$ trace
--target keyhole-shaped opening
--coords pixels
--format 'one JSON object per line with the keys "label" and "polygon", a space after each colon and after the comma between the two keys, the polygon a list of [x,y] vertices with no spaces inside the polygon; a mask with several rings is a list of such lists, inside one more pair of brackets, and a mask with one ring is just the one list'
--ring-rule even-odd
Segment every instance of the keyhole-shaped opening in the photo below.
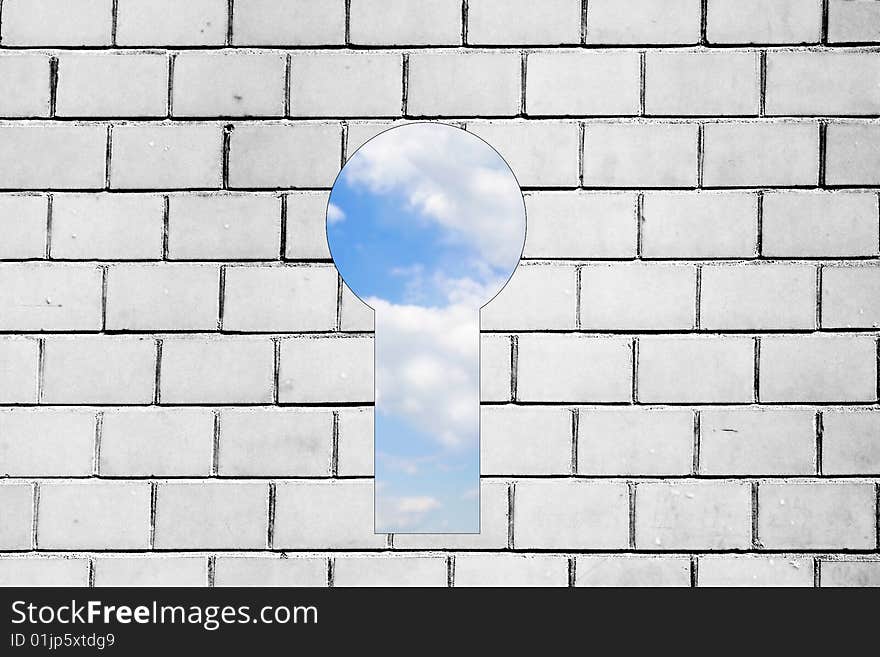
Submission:
{"label": "keyhole-shaped opening", "polygon": [[380,533],[479,533],[480,311],[505,285],[521,259],[525,236],[525,208],[520,188],[509,166],[491,146],[472,134],[452,126],[433,123],[415,123],[389,129],[361,146],[346,163],[333,186],[327,211],[327,239],[336,265],[347,286],[375,312],[375,530]]}

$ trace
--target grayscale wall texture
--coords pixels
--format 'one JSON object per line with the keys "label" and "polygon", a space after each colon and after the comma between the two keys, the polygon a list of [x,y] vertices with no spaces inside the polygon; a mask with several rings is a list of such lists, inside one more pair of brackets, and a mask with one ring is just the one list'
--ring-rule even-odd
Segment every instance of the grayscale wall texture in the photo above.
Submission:
{"label": "grayscale wall texture", "polygon": [[[862,0],[2,0],[0,26],[0,583],[6,585],[368,585],[878,585],[880,242],[880,1]],[[483,311],[482,534],[474,536],[372,534],[372,316],[340,281],[327,250],[323,216],[330,186],[346,157],[377,132],[411,119],[449,122],[485,138],[509,161],[525,193],[529,224],[524,260],[503,294]]]}

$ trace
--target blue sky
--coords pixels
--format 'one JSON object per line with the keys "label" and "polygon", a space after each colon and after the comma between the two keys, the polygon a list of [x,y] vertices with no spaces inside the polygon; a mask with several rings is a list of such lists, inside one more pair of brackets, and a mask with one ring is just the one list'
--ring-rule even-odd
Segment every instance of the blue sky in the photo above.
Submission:
{"label": "blue sky", "polygon": [[347,163],[332,190],[328,212],[328,238],[335,263],[348,286],[376,311],[376,530],[382,532],[437,532],[470,533],[479,531],[479,337],[478,310],[502,287],[520,259],[524,237],[525,215],[521,193],[510,169],[493,149],[476,137],[455,127],[418,122],[387,131],[362,146]]}

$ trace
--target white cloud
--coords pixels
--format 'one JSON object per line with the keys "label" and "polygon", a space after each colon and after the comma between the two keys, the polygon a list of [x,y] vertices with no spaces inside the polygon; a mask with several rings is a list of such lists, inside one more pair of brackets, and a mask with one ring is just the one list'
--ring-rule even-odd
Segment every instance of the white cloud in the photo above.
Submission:
{"label": "white cloud", "polygon": [[414,513],[419,514],[438,509],[442,507],[441,503],[435,498],[428,496],[416,496],[414,497],[402,497],[397,500],[396,509],[398,512],[403,514]]}
{"label": "white cloud", "polygon": [[344,211],[338,206],[333,203],[329,203],[327,210],[327,220],[330,225],[335,224],[344,221],[346,216]]}
{"label": "white cloud", "polygon": [[433,496],[403,496],[397,497],[385,495],[378,495],[376,501],[376,527],[378,531],[399,531],[403,530],[416,531],[429,513],[443,508],[443,504]]}

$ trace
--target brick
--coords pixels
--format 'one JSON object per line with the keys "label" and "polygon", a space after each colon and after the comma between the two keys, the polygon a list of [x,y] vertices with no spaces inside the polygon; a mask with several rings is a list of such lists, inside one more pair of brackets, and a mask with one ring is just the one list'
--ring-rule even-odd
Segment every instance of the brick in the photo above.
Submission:
{"label": "brick", "polygon": [[831,185],[855,185],[860,184],[871,185],[880,183],[880,126],[870,123],[830,123],[827,129],[826,182]]}
{"label": "brick", "polygon": [[48,117],[50,108],[49,56],[41,53],[5,54],[0,58],[0,117]]}
{"label": "brick", "polygon": [[416,116],[513,116],[519,112],[521,97],[521,59],[519,53],[510,51],[477,51],[466,50],[441,52],[419,51],[409,54],[408,114]]}
{"label": "brick", "polygon": [[200,116],[279,116],[284,114],[285,75],[286,59],[284,53],[271,52],[255,53],[235,51],[216,52],[208,51],[177,52],[174,63],[174,80],[172,110],[175,116],[195,117]]}
{"label": "brick", "polygon": [[53,199],[51,248],[50,253],[51,258],[79,260],[115,260],[158,259],[162,257],[164,200],[161,196],[136,194],[57,194]]}
{"label": "brick", "polygon": [[320,51],[316,52],[295,52],[291,56],[290,116],[336,116],[393,116],[401,114],[402,91],[402,55],[392,52],[341,52]]}
{"label": "brick", "polygon": [[854,52],[835,52],[783,51],[769,53],[767,60],[767,86],[766,111],[768,115],[874,115],[880,112],[880,87],[864,84],[865,80],[880,78],[880,61],[875,54]]}
{"label": "brick", "polygon": [[341,140],[341,130],[338,124],[304,124],[281,124],[241,125],[233,132],[230,153],[230,184],[234,187],[253,187],[266,188],[289,187],[330,187],[339,171],[339,152]]}
{"label": "brick", "polygon": [[454,585],[458,587],[494,587],[505,586],[528,587],[564,587],[568,585],[568,560],[560,555],[528,554],[459,554],[455,556]]}
{"label": "brick", "polygon": [[676,337],[645,336],[639,339],[638,358],[638,395],[640,401],[651,403],[726,403],[749,402],[753,399],[754,344],[751,338],[743,337],[686,336]]}
{"label": "brick", "polygon": [[373,409],[369,408],[339,409],[338,432],[338,476],[372,476],[374,472],[374,434]]}
{"label": "brick", "polygon": [[66,556],[29,556],[13,556],[0,559],[0,586],[9,587],[50,587],[71,586],[84,587],[88,586],[89,572],[89,560],[84,558],[74,558]]}
{"label": "brick", "polygon": [[49,189],[100,188],[104,186],[106,138],[106,127],[99,125],[17,124],[0,125],[0,189]]}
{"label": "brick", "polygon": [[553,407],[486,406],[482,408],[481,417],[480,446],[481,453],[480,462],[481,473],[485,475],[508,475],[569,474],[571,470],[572,426],[572,415],[569,409]]}
{"label": "brick", "polygon": [[758,536],[761,545],[766,549],[873,549],[876,544],[875,510],[876,497],[873,483],[831,482],[826,480],[821,482],[761,482],[758,493]]}
{"label": "brick", "polygon": [[237,45],[342,45],[345,41],[345,0],[331,0],[320,2],[313,0],[288,0],[280,4],[274,0],[238,0],[233,16],[233,42]]}
{"label": "brick", "polygon": [[[227,18],[227,2],[223,0],[190,0],[184,4],[171,0],[118,0],[117,44],[125,46],[217,46],[226,44]],[[239,5],[247,4],[239,1]]]}
{"label": "brick", "polygon": [[548,0],[538,5],[525,0],[473,0],[468,4],[467,23],[467,43],[478,45],[537,45],[580,44],[581,4],[579,0]]}
{"label": "brick", "polygon": [[699,557],[698,585],[705,587],[813,587],[813,566],[812,559],[803,557],[742,555],[713,555]]}
{"label": "brick", "polygon": [[373,331],[375,323],[374,316],[374,310],[358,298],[343,281],[341,286],[342,290],[339,313],[340,317],[340,330],[345,331]]}
{"label": "brick", "polygon": [[583,475],[685,475],[691,473],[693,465],[694,419],[693,413],[688,410],[665,409],[580,409],[578,421],[577,473]]}
{"label": "brick", "polygon": [[630,343],[628,339],[587,337],[578,335],[555,335],[528,334],[519,336],[517,399],[521,401],[550,401],[597,402],[630,401],[632,380]]}
{"label": "brick", "polygon": [[[648,115],[757,115],[759,111],[759,62],[757,53],[750,51],[660,51],[648,53],[646,57],[645,89],[645,110]],[[724,86],[717,85],[718,80],[724,80]],[[706,88],[714,89],[712,93],[705,93]]]}
{"label": "brick", "polygon": [[0,233],[4,236],[0,243],[0,259],[18,259],[41,258],[45,255],[47,234],[47,200],[45,196],[27,195],[0,195]]}
{"label": "brick", "polygon": [[[625,50],[617,51],[553,50],[528,54],[526,109],[530,114],[547,115],[638,115],[640,102],[640,60],[638,52]],[[504,12],[499,12],[498,17],[508,25],[515,25]]]}
{"label": "brick", "polygon": [[511,400],[511,342],[509,336],[487,335],[482,335],[480,352],[481,398],[483,402]]}
{"label": "brick", "polygon": [[279,401],[284,402],[302,403],[325,402],[368,402],[373,400],[373,342],[371,338],[307,338],[288,338],[281,341],[279,381]]}
{"label": "brick", "polygon": [[880,562],[874,560],[850,561],[821,561],[821,586],[826,587],[880,587]]}
{"label": "brick", "polygon": [[111,53],[99,51],[95,52],[64,52],[59,55],[56,115],[63,117],[96,117],[119,116],[156,117],[165,116],[167,107],[168,69],[167,57],[163,54],[135,53]]}
{"label": "brick", "polygon": [[880,41],[880,6],[871,0],[830,0],[829,5],[828,32],[828,39],[830,43],[849,42],[875,42]]}
{"label": "brick", "polygon": [[522,480],[516,483],[515,497],[514,544],[517,549],[542,548],[565,548],[604,549],[625,548],[628,544],[628,496],[626,483],[568,480]]}
{"label": "brick", "polygon": [[9,550],[27,550],[31,548],[32,518],[34,491],[33,485],[29,483],[5,483],[0,486],[0,504],[3,510],[3,521],[0,525],[0,549]]}
{"label": "brick", "polygon": [[658,43],[698,43],[700,39],[700,0],[671,0],[660,4],[650,0],[591,0],[588,4],[586,40],[588,44],[610,44],[633,43],[639,44]]}
{"label": "brick", "polygon": [[154,396],[156,360],[156,342],[152,339],[138,337],[102,336],[77,336],[70,337],[46,338],[44,350],[44,377],[41,402],[51,404],[80,404],[84,403],[119,404],[141,404],[152,403]]}
{"label": "brick", "polygon": [[94,561],[94,587],[199,587],[207,585],[207,561],[204,557],[156,556],[134,557],[99,558]]}
{"label": "brick", "polygon": [[[386,544],[386,535],[374,533],[373,517],[374,501],[372,480],[312,481],[279,481],[276,491],[275,547],[285,549],[383,548]],[[331,514],[325,513],[330,507],[336,511]]]}
{"label": "brick", "polygon": [[101,423],[101,438],[99,472],[104,476],[207,476],[211,474],[214,434],[214,415],[210,410],[181,408],[171,409],[146,408],[142,409],[115,409],[105,411]]}
{"label": "brick", "polygon": [[212,264],[130,264],[112,266],[108,269],[106,325],[109,330],[211,330],[217,328],[219,297],[219,266]]}
{"label": "brick", "polygon": [[44,550],[59,549],[148,549],[150,539],[150,483],[81,481],[67,483],[45,482],[40,484],[37,533],[37,547]]}
{"label": "brick", "polygon": [[825,411],[822,416],[824,430],[822,446],[822,472],[829,475],[870,474],[875,475],[880,474],[880,441],[876,440],[880,432],[880,413],[869,411],[850,412],[846,411]]}
{"label": "brick", "polygon": [[807,329],[816,327],[816,267],[809,265],[790,264],[766,265],[715,265],[702,267],[701,300],[701,328],[712,330],[751,329]]}
{"label": "brick", "polygon": [[576,328],[576,267],[554,264],[550,265],[522,264],[514,270],[511,278],[496,296],[480,310],[481,326],[483,330],[504,329],[526,329]]}
{"label": "brick", "polygon": [[760,400],[764,402],[785,401],[796,402],[877,401],[876,383],[877,379],[876,344],[873,338],[862,336],[816,336],[766,336],[761,339],[760,364]]}
{"label": "brick", "polygon": [[506,548],[508,544],[508,482],[482,480],[480,484],[480,534],[395,534],[393,547],[401,549],[464,549],[468,550],[499,549]]}
{"label": "brick", "polygon": [[690,560],[686,557],[647,556],[641,555],[578,555],[576,559],[576,587],[620,587],[625,586],[686,587],[690,585]]}
{"label": "brick", "polygon": [[843,192],[823,193],[801,192],[781,192],[777,193],[766,193],[763,200],[762,251],[764,255],[772,257],[839,257],[876,255],[878,251],[878,201],[875,194],[864,192]]}
{"label": "brick", "polygon": [[37,401],[38,344],[36,340],[3,337],[0,341],[0,403],[33,403]]}
{"label": "brick", "polygon": [[333,423],[332,413],[324,410],[276,409],[229,409],[221,412],[220,423],[219,472],[224,476],[251,476],[255,477],[276,476],[292,477],[299,476],[330,476]]}
{"label": "brick", "polygon": [[572,187],[578,185],[578,135],[579,131],[577,123],[565,121],[543,121],[517,122],[476,122],[467,124],[468,131],[485,140],[496,149],[509,165],[521,186]]}
{"label": "brick", "polygon": [[309,331],[332,330],[336,324],[336,292],[338,276],[334,266],[292,266],[270,267],[238,266],[226,268],[224,317],[223,325],[226,330],[247,331]]}
{"label": "brick", "polygon": [[280,251],[281,201],[275,195],[235,194],[218,194],[196,194],[172,195],[169,200],[168,258],[185,260],[198,259],[276,259]]}
{"label": "brick", "polygon": [[325,558],[293,556],[282,554],[281,557],[269,556],[241,557],[242,556],[217,557],[215,564],[215,586],[233,586],[237,587],[264,586],[302,586],[319,587],[327,585],[327,563]]}
{"label": "brick", "polygon": [[219,549],[257,549],[266,547],[268,516],[268,487],[266,483],[222,482],[201,482],[166,482],[159,484],[156,499],[155,546],[160,549],[214,548]]}
{"label": "brick", "polygon": [[739,482],[714,480],[704,482],[692,481],[671,483],[667,482],[638,483],[636,490],[636,535],[635,544],[638,549],[745,549],[751,545],[751,494],[748,482]]}
{"label": "brick", "polygon": [[358,556],[340,555],[334,559],[334,586],[343,587],[427,587],[447,587],[447,575],[446,558],[440,555],[432,556],[413,556],[381,555]]}
{"label": "brick", "polygon": [[755,256],[757,237],[757,196],[750,193],[724,192],[674,193],[654,192],[645,194],[643,205],[642,240],[642,256],[653,258],[734,258],[751,257]]}
{"label": "brick", "polygon": [[623,258],[636,256],[636,198],[634,194],[624,193],[609,194],[585,192],[532,192],[525,195],[528,221],[524,258],[558,257],[587,258]]}
{"label": "brick", "polygon": [[707,36],[710,43],[815,43],[819,41],[822,21],[822,0],[709,0],[707,8]]}
{"label": "brick", "polygon": [[822,326],[829,328],[880,328],[880,266],[857,266],[845,267],[829,266],[822,269]]}
{"label": "brick", "polygon": [[270,403],[273,399],[274,346],[270,338],[231,338],[166,339],[163,343],[160,390],[162,403]]}
{"label": "brick", "polygon": [[326,213],[329,201],[329,192],[294,192],[287,195],[286,200],[287,205],[286,246],[284,257],[291,259],[325,259],[330,258],[326,229]]}
{"label": "brick", "polygon": [[132,124],[116,126],[113,133],[110,179],[112,187],[117,189],[172,188],[180,189],[206,187],[219,187],[221,180],[221,131],[217,125],[142,125]]}
{"label": "brick", "polygon": [[589,265],[580,270],[581,301],[580,306],[580,327],[586,329],[642,329],[681,328],[685,329],[694,327],[696,287],[696,271],[694,267],[633,263]]}
{"label": "brick", "polygon": [[92,474],[96,431],[96,417],[93,411],[70,409],[12,409],[0,413],[0,472],[5,476],[88,476]]}
{"label": "brick", "polygon": [[692,124],[641,123],[637,124],[595,123],[586,125],[583,168],[584,184],[591,187],[684,187],[695,186],[697,181],[697,126]]}
{"label": "brick", "polygon": [[784,123],[780,122],[754,122],[750,123],[712,123],[705,126],[703,183],[708,186],[728,187],[739,186],[779,186],[816,185],[818,178],[818,130],[815,122]]}
{"label": "brick", "polygon": [[461,43],[461,32],[462,8],[459,0],[424,0],[416,6],[407,0],[353,0],[350,5],[350,21],[351,43],[361,45],[457,45]]}
{"label": "brick", "polygon": [[699,473],[707,475],[808,475],[816,473],[816,441],[813,411],[808,410],[764,409],[758,410],[722,410],[708,409],[701,412],[700,458]]}
{"label": "brick", "polygon": [[102,274],[99,268],[91,265],[72,265],[40,263],[4,264],[0,267],[0,330],[42,331],[53,330],[86,330],[99,329],[101,325],[101,284]]}
{"label": "brick", "polygon": [[109,45],[111,40],[112,0],[6,0],[3,9],[2,38],[4,45],[21,46],[96,46]]}

